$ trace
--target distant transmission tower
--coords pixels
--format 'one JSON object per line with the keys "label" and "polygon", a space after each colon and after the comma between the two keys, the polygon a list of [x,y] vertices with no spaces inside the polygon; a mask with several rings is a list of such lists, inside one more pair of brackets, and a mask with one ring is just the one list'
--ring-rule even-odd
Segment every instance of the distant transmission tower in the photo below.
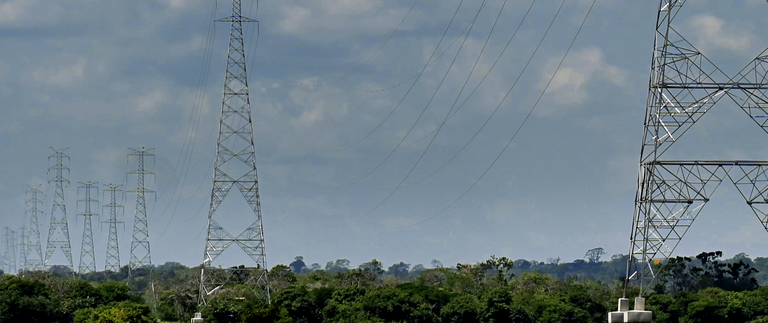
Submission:
{"label": "distant transmission tower", "polygon": [[28,265],[26,253],[27,244],[26,227],[22,226],[19,230],[19,268],[19,272],[29,270]]}
{"label": "distant transmission tower", "polygon": [[684,0],[659,0],[654,47],[640,158],[638,182],[630,241],[630,246],[625,286],[633,281],[639,283],[641,296],[652,282],[661,261],[669,257],[721,182],[728,179],[733,183],[757,216],[763,226],[768,230],[768,161],[718,160],[664,160],[660,157],[708,111],[723,97],[728,96],[764,130],[768,131],[768,49],[760,54],[734,77],[728,77],[672,27],[671,23],[685,2]]}
{"label": "distant transmission tower", "polygon": [[17,259],[16,255],[18,247],[17,242],[16,235],[16,231],[11,230],[7,226],[8,236],[9,234],[8,244],[9,248],[8,248],[10,263],[9,269],[11,273],[16,274],[17,272]]}
{"label": "distant transmission tower", "polygon": [[9,227],[4,227],[3,232],[2,240],[3,246],[3,251],[0,255],[0,268],[5,272],[11,274],[10,265],[11,261],[10,254],[10,232]]}
{"label": "distant transmission tower", "polygon": [[17,243],[15,233],[10,227],[5,227],[3,232],[4,244],[5,249],[1,260],[3,268],[6,273],[12,274],[16,274],[17,270],[17,262],[16,255]]}
{"label": "distant transmission tower", "polygon": [[144,157],[153,157],[153,148],[145,148],[143,147],[139,149],[129,148],[132,152],[127,155],[130,157],[136,157],[138,161],[138,166],[137,170],[126,173],[129,175],[137,175],[137,188],[128,190],[129,193],[136,193],[137,199],[133,230],[129,268],[132,270],[144,267],[150,268],[152,264],[151,259],[148,223],[145,195],[155,191],[145,188],[145,175],[154,175],[154,172],[146,171]]}
{"label": "distant transmission tower", "polygon": [[[48,181],[55,183],[55,187],[48,238],[44,262],[44,266],[48,266],[48,262],[51,256],[57,248],[60,248],[68,260],[69,270],[73,270],[73,263],[65,202],[64,191],[65,185],[69,185],[70,181],[64,177],[64,172],[69,173],[69,168],[64,165],[64,158],[69,162],[70,157],[63,152],[68,148],[57,150],[51,147],[54,152],[48,159],[55,158],[57,164],[49,169],[54,171],[54,177]],[[61,218],[56,218],[58,213]]]}
{"label": "distant transmission tower", "polygon": [[30,220],[29,233],[27,240],[26,249],[21,250],[23,255],[24,253],[27,262],[24,269],[32,271],[44,269],[44,260],[42,251],[40,231],[39,228],[39,215],[45,214],[42,210],[43,203],[43,192],[36,187],[32,187],[26,191],[27,199],[27,205],[26,212]]}
{"label": "distant transmission tower", "polygon": [[[241,0],[232,0],[232,15],[216,21],[231,23],[228,53],[216,156],[203,263],[201,278],[199,303],[204,306],[207,297],[212,296],[228,282],[236,280],[251,287],[257,296],[265,302],[270,303],[270,293],[267,275],[267,269],[255,154],[254,139],[246,69],[246,58],[243,40],[242,22],[257,22],[241,15]],[[213,215],[233,186],[237,188],[253,211],[253,222],[238,235],[233,236],[218,223]],[[233,243],[239,246],[254,262],[250,265],[237,268],[219,269],[213,267],[214,260]]]}
{"label": "distant transmission tower", "polygon": [[123,192],[121,186],[123,185],[116,185],[110,184],[102,191],[110,193],[110,203],[102,207],[110,208],[110,219],[102,223],[109,223],[109,232],[105,264],[105,271],[119,272],[121,264],[120,262],[119,245],[117,230],[117,225],[125,222],[117,220],[117,209],[124,207],[121,205],[117,204],[117,194]]}
{"label": "distant transmission tower", "polygon": [[80,182],[81,186],[77,189],[85,189],[85,198],[77,201],[84,203],[84,212],[77,214],[84,217],[84,223],[80,259],[78,270],[79,274],[83,274],[96,271],[95,258],[95,253],[93,240],[92,221],[92,216],[98,216],[98,213],[91,212],[91,205],[96,202],[98,210],[98,200],[91,198],[91,190],[95,189],[97,191],[96,195],[98,196],[98,182]]}

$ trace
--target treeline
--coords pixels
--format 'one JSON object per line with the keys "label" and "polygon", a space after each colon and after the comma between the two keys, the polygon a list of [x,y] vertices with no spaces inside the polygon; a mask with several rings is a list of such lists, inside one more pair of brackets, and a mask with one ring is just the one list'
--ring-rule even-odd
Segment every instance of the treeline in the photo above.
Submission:
{"label": "treeline", "polygon": [[[272,304],[261,304],[247,286],[228,286],[219,291],[201,311],[206,322],[558,322],[604,322],[608,311],[615,310],[617,299],[622,296],[626,256],[617,255],[606,261],[600,261],[601,254],[597,248],[582,261],[561,264],[557,259],[540,262],[495,257],[475,264],[460,264],[448,267],[433,259],[429,269],[422,265],[411,266],[402,262],[386,266],[375,259],[353,268],[345,258],[329,262],[323,268],[316,264],[307,265],[300,256],[288,265],[276,265],[268,273],[272,298]],[[5,275],[0,280],[0,322],[146,322],[158,320],[165,322],[187,322],[198,309],[197,302],[200,267],[188,267],[172,262],[147,270],[75,275],[61,267],[55,267],[47,272],[26,272],[19,276]],[[693,257],[676,257],[656,266],[658,282],[647,295],[647,308],[654,312],[654,322],[768,322],[768,287],[760,287],[762,257],[754,260],[743,254],[724,260],[721,252],[709,252]],[[628,297],[634,297],[639,291],[630,287]]]}

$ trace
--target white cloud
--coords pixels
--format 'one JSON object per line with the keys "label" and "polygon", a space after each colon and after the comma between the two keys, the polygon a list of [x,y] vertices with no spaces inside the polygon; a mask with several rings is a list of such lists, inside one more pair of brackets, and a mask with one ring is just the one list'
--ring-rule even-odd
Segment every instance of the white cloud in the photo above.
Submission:
{"label": "white cloud", "polygon": [[719,49],[738,52],[748,52],[751,47],[751,44],[754,37],[750,31],[746,28],[732,24],[727,23],[722,19],[710,14],[699,14],[694,16],[685,24],[684,28],[691,31],[694,36],[694,46],[702,52]]}
{"label": "white cloud", "polygon": [[[584,103],[589,98],[588,85],[597,77],[614,85],[622,87],[627,85],[629,71],[606,63],[602,49],[595,47],[588,47],[578,51],[572,52],[562,65],[546,92],[549,96],[553,97],[555,102],[562,105],[578,105]],[[544,88],[551,77],[560,59],[555,57],[547,63],[540,82],[540,88]],[[553,112],[540,109],[538,113],[547,114]]]}
{"label": "white cloud", "polygon": [[32,26],[47,25],[55,23],[61,11],[61,6],[54,2],[35,0],[12,0],[0,4],[0,28],[6,27],[25,27]]}
{"label": "white cloud", "polygon": [[32,78],[36,83],[67,87],[76,85],[82,81],[86,73],[86,60],[83,58],[77,58],[72,64],[59,67],[54,66],[42,67],[32,72]]}
{"label": "white cloud", "polygon": [[0,134],[19,133],[21,130],[21,123],[16,120],[10,120],[3,118],[4,119],[0,119]]}
{"label": "white cloud", "polygon": [[325,0],[327,1],[313,1],[300,4],[294,4],[286,1],[279,10],[281,18],[277,25],[280,32],[309,41],[320,42],[335,41],[361,35],[369,36],[379,34],[390,30],[396,26],[408,11],[408,7],[401,7],[388,10],[381,10],[384,1]]}
{"label": "white cloud", "polygon": [[125,158],[127,152],[125,149],[111,148],[106,148],[101,150],[97,150],[92,153],[92,158],[93,162],[90,170],[93,176],[103,184],[122,182],[122,179],[119,175],[124,172]]}

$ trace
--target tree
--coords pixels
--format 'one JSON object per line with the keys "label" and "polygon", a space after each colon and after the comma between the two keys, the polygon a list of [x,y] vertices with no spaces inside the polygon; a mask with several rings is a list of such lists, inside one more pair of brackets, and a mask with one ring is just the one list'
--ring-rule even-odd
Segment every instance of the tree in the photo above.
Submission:
{"label": "tree", "polygon": [[58,322],[62,317],[56,295],[50,287],[39,281],[29,280],[14,276],[8,275],[4,275],[0,280],[0,322]]}
{"label": "tree", "polygon": [[451,323],[469,323],[480,322],[479,303],[476,297],[472,295],[462,295],[453,298],[452,300],[441,309],[440,314],[442,322]]}
{"label": "tree", "polygon": [[388,268],[387,273],[401,280],[408,276],[410,264],[405,264],[404,262],[400,262],[396,264],[394,264]]}
{"label": "tree", "polygon": [[131,302],[122,302],[111,305],[99,307],[91,313],[89,323],[151,323],[150,314],[150,310],[148,306]]}
{"label": "tree", "polygon": [[547,259],[547,263],[549,263],[551,265],[558,265],[561,259],[560,257],[554,258],[550,258],[552,257],[548,258]]}
{"label": "tree", "polygon": [[506,257],[502,257],[498,258],[492,255],[490,259],[485,261],[478,264],[478,267],[485,273],[491,272],[495,272],[496,276],[496,279],[499,284],[505,285],[512,276],[515,276],[511,272],[514,262]]}
{"label": "tree", "polygon": [[359,265],[358,269],[362,270],[365,274],[369,275],[373,275],[377,277],[381,276],[384,272],[382,263],[375,259],[373,259],[369,262],[364,263],[360,265]]}
{"label": "tree", "polygon": [[434,268],[441,268],[443,267],[443,263],[439,260],[437,259],[433,259],[431,262],[431,266]]}
{"label": "tree", "polygon": [[303,269],[307,267],[303,260],[303,256],[296,256],[294,261],[293,262],[289,264],[289,266],[294,273],[297,274],[301,274]]}
{"label": "tree", "polygon": [[332,261],[327,262],[325,269],[326,272],[330,274],[335,274],[343,272],[349,271],[349,267],[350,261],[346,259],[338,259],[335,261],[336,262]]}
{"label": "tree", "polygon": [[599,248],[594,248],[587,251],[584,257],[585,258],[586,258],[589,263],[595,263],[599,262],[600,258],[606,253],[602,247],[597,247]]}
{"label": "tree", "polygon": [[278,264],[273,267],[268,273],[268,276],[271,292],[276,293],[288,287],[297,281],[296,275],[292,271],[289,267],[283,264]]}

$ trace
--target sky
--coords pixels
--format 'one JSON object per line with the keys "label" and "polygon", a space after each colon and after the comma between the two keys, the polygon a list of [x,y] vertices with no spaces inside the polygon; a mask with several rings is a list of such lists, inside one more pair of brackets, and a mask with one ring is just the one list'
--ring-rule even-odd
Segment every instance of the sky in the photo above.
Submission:
{"label": "sky", "polygon": [[[479,262],[493,255],[544,261],[548,258],[579,259],[591,248],[603,247],[608,255],[628,253],[657,5],[655,1],[597,0],[565,60],[559,65],[593,1],[581,0],[467,0],[281,0],[243,1],[243,13],[260,21],[245,25],[245,44],[268,266],[289,263],[301,255],[308,264],[348,258],[354,266],[375,258],[388,266],[397,262],[428,265],[435,258],[447,265]],[[78,182],[92,181],[136,188],[135,159],[127,159],[128,147],[154,147],[156,158],[147,160],[147,169],[158,173],[146,183],[158,193],[148,198],[149,229],[153,264],[176,261],[193,267],[202,261],[230,25],[212,20],[230,15],[231,2],[208,0],[85,1],[0,0],[0,204],[0,227],[28,225],[24,190],[37,185],[47,194],[40,228],[44,249],[54,194],[48,176],[50,147],[68,148],[71,184],[65,193],[75,268],[79,263],[83,224],[83,191],[77,192]],[[768,37],[760,33],[768,5],[764,0],[715,1],[687,1],[672,25],[727,74],[732,76],[768,46]],[[753,257],[764,256],[768,235],[731,183],[722,183],[676,250],[681,256],[722,249],[726,256],[744,252]],[[669,159],[768,159],[768,136],[731,102],[723,99],[663,156]],[[241,196],[231,193],[215,215],[234,234],[254,219]],[[126,194],[119,233],[122,265],[128,263],[136,195]],[[103,270],[107,240],[108,208],[93,220],[97,269]],[[220,259],[224,265],[246,263],[245,254],[233,247]],[[65,263],[61,251],[56,251],[48,264]],[[100,191],[101,205],[109,203]]]}

